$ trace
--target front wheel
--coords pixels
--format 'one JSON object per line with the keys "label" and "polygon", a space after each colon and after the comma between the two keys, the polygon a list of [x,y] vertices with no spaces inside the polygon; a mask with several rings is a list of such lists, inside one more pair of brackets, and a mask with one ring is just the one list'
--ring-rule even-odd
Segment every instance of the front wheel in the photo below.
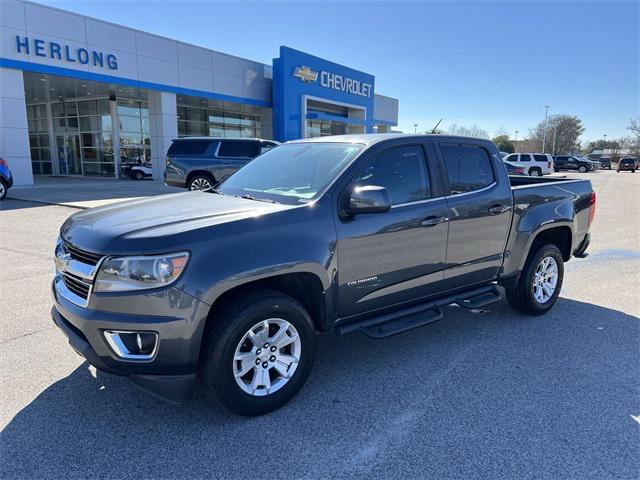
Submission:
{"label": "front wheel", "polygon": [[581,173],[586,173],[587,171],[587,167],[583,166],[580,166],[578,170]]}
{"label": "front wheel", "polygon": [[3,179],[0,179],[0,200],[2,200],[6,197],[8,189]]}
{"label": "front wheel", "polygon": [[230,410],[241,415],[252,416],[264,414],[279,408],[291,399],[303,385],[310,374],[315,354],[315,331],[312,321],[304,307],[293,298],[272,290],[258,290],[238,297],[221,307],[209,321],[214,322],[207,330],[200,363],[200,380],[209,396],[220,401]]}
{"label": "front wheel", "polygon": [[541,244],[533,251],[527,261],[515,288],[506,290],[506,298],[511,307],[520,312],[530,315],[541,315],[547,312],[555,303],[559,295],[563,281],[564,265],[562,254],[554,244]]}

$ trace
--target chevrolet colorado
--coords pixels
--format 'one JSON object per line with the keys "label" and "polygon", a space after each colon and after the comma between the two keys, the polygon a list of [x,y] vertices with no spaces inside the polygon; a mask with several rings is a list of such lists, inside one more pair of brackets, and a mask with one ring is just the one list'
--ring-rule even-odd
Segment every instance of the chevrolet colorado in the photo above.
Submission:
{"label": "chevrolet colorado", "polygon": [[278,408],[295,395],[309,375],[314,359],[315,333],[331,331],[344,334],[356,331],[380,339],[442,319],[444,306],[454,303],[464,308],[479,308],[501,299],[497,285],[504,287],[508,304],[524,314],[539,315],[548,311],[558,299],[563,279],[563,264],[573,256],[584,256],[597,201],[589,180],[508,176],[496,146],[488,140],[436,135],[378,135],[339,136],[293,141],[265,153],[224,181],[218,190],[188,192],[120,203],[75,213],[62,225],[55,253],[56,273],[53,283],[53,319],[73,348],[99,370],[129,377],[136,384],[173,402],[189,398],[197,384],[233,411],[245,415],[258,415]]}

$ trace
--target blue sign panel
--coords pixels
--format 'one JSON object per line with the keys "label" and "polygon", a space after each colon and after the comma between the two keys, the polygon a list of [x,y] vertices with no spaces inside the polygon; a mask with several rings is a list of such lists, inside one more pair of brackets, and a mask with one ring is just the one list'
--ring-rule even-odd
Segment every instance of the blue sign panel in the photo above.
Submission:
{"label": "blue sign panel", "polygon": [[[353,124],[364,125],[367,133],[373,132],[374,94],[375,77],[370,75],[288,47],[282,46],[280,50],[280,57],[273,60],[273,108],[274,138],[280,142],[304,137],[304,127],[307,119],[333,120]],[[362,118],[346,118],[334,117],[327,113],[306,113],[305,98],[354,108],[362,111]]]}
{"label": "blue sign panel", "polygon": [[101,51],[89,50],[81,47],[77,48],[51,41],[51,42],[35,38],[31,39],[16,34],[16,49],[17,53],[31,54],[37,56],[63,61],[69,63],[76,63],[114,70],[118,69],[117,57],[112,54],[105,54]]}

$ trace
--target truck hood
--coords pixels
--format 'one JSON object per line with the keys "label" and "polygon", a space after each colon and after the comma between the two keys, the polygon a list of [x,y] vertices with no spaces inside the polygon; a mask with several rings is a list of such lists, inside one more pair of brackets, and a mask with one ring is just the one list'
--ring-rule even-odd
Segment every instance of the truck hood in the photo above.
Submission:
{"label": "truck hood", "polygon": [[195,191],[190,192],[152,197],[118,203],[86,210],[73,214],[61,227],[61,237],[66,241],[82,249],[96,253],[115,254],[125,254],[152,253],[156,250],[162,251],[170,244],[172,249],[181,248],[188,243],[205,239],[199,234],[197,240],[189,235],[194,231],[257,217],[296,207],[291,205],[275,204],[230,196]]}

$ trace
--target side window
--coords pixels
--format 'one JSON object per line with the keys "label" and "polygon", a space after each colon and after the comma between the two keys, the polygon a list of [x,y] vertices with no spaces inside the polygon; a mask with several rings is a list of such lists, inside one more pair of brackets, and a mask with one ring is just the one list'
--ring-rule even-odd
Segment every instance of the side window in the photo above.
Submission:
{"label": "side window", "polygon": [[440,148],[443,158],[446,170],[451,193],[454,195],[469,192],[480,189],[489,185],[495,181],[495,178],[490,157],[486,150],[480,147],[475,146],[452,144],[441,144]]}
{"label": "side window", "polygon": [[261,142],[261,145],[260,154],[264,153],[269,150],[277,146],[278,145],[271,142]]}
{"label": "side window", "polygon": [[519,162],[530,162],[531,160],[531,156],[528,154],[520,154]]}
{"label": "side window", "polygon": [[209,146],[212,142],[208,140],[176,140],[171,145],[168,150],[168,155],[201,155],[205,153]]}
{"label": "side window", "polygon": [[354,176],[353,183],[361,185],[372,185],[385,187],[388,191],[393,205],[427,199],[431,197],[431,191],[426,160],[421,146],[404,146],[390,148],[382,152],[370,161]]}
{"label": "side window", "polygon": [[517,154],[510,154],[512,155],[508,155],[504,160],[506,161],[513,162],[517,162],[518,156]]}
{"label": "side window", "polygon": [[218,156],[223,157],[242,157],[255,158],[259,153],[259,143],[255,141],[222,141],[218,152]]}
{"label": "side window", "polygon": [[540,155],[534,155],[534,160],[538,162],[548,162],[548,159],[546,155],[538,154]]}

